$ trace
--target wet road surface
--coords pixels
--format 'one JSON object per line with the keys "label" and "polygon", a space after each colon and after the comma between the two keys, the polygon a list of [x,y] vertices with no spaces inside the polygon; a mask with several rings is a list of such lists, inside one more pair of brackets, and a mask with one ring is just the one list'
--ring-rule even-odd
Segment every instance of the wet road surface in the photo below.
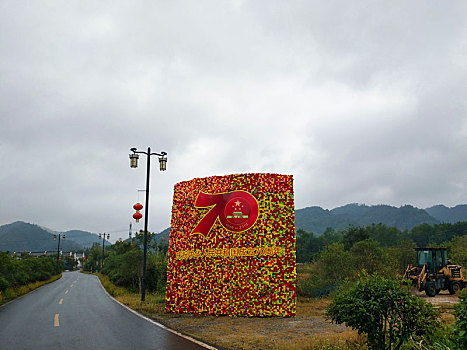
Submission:
{"label": "wet road surface", "polygon": [[167,349],[196,350],[205,348],[156,325],[132,313],[113,300],[103,289],[97,277],[92,275],[83,274],[76,272],[63,272],[63,277],[57,281],[42,287],[12,302],[0,307],[0,348],[4,350],[15,349],[95,349],[103,350],[132,349]]}

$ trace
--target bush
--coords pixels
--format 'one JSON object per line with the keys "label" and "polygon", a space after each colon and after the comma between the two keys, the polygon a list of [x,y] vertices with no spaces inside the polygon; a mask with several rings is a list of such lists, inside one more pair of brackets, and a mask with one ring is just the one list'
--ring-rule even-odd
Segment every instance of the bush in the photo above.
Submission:
{"label": "bush", "polygon": [[316,275],[315,275],[308,278],[297,281],[297,293],[299,296],[308,297],[319,298],[324,297],[329,295],[333,292],[339,287],[340,283],[334,283],[326,285],[320,284],[320,280],[316,278]]}
{"label": "bush", "polygon": [[20,259],[10,256],[6,253],[0,252],[0,292],[10,287],[19,288],[24,285],[38,281],[44,281],[49,279],[54,275],[58,274],[56,262],[54,258],[48,257],[31,257],[27,255]]}
{"label": "bush", "polygon": [[325,250],[321,252],[319,258],[316,262],[316,271],[321,285],[331,285],[335,283],[338,283],[349,277],[354,273],[354,269],[350,262],[353,260],[350,252],[344,250],[344,245],[341,243],[333,243],[325,248]]}
{"label": "bush", "polygon": [[456,307],[455,316],[456,322],[455,320],[455,325],[454,336],[455,340],[458,345],[459,349],[467,349],[467,290],[463,290],[459,297],[459,303]]}
{"label": "bush", "polygon": [[38,281],[21,286],[17,287],[12,287],[8,288],[3,291],[0,291],[0,305],[14,299],[42,286],[49,283],[53,282],[62,277],[60,273],[59,275],[55,275],[46,281]]}
{"label": "bush", "polygon": [[[142,269],[143,252],[139,246],[128,242],[118,241],[115,245],[110,248],[108,256],[105,258],[102,273],[108,276],[111,282],[118,286],[124,287],[130,291],[134,292],[141,291]],[[146,279],[146,291],[151,292],[165,292],[167,277],[167,257],[165,251],[159,250],[147,252]],[[88,256],[89,260],[92,260],[92,250]],[[100,254],[97,250],[96,253]]]}
{"label": "bush", "polygon": [[398,349],[412,337],[428,337],[441,326],[436,317],[437,313],[431,305],[412,295],[406,290],[401,288],[400,282],[383,278],[376,275],[362,276],[355,284],[343,286],[337,293],[327,310],[327,314],[333,322],[340,324],[344,323],[348,326],[357,330],[359,334],[367,334],[367,344],[370,349],[378,349],[385,350]]}
{"label": "bush", "polygon": [[4,291],[11,286],[10,285],[10,284],[4,277],[0,276],[0,291]]}

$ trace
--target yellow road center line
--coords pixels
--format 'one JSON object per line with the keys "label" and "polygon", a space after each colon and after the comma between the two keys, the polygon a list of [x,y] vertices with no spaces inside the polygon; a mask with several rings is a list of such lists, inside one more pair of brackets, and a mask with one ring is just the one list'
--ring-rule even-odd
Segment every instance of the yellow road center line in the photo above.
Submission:
{"label": "yellow road center line", "polygon": [[58,327],[59,325],[59,314],[55,314],[54,321],[54,327]]}
{"label": "yellow road center line", "polygon": [[66,295],[68,292],[68,290],[66,290],[65,293]]}
{"label": "yellow road center line", "polygon": [[63,300],[63,299],[64,298],[60,299],[59,304],[62,304]]}

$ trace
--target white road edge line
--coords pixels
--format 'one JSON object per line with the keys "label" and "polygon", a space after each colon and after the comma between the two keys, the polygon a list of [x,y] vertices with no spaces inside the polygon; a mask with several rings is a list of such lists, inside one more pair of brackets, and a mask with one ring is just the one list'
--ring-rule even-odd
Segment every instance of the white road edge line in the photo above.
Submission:
{"label": "white road edge line", "polygon": [[[117,303],[139,317],[142,318],[151,323],[176,335],[186,339],[199,345],[211,350],[218,350],[218,349],[210,345],[204,343],[200,341],[189,336],[185,335],[165,326],[165,325],[159,323],[150,318],[139,313],[120,302],[108,293],[106,289],[103,286],[101,282],[100,284],[102,289],[103,289],[106,294]],[[100,282],[100,279],[96,276],[95,276],[99,281]]]}

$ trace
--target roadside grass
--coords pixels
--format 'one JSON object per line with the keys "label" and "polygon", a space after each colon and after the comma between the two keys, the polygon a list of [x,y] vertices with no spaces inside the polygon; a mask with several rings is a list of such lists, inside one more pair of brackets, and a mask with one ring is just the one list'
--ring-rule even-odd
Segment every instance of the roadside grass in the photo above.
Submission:
{"label": "roadside grass", "polygon": [[24,285],[19,287],[15,287],[7,288],[4,292],[0,291],[0,306],[8,302],[28,293],[44,285],[48,284],[57,280],[61,278],[63,274],[59,273],[61,274],[53,276],[49,279],[44,281],[38,281]]}
{"label": "roadside grass", "polygon": [[93,273],[99,278],[103,286],[107,291],[111,295],[116,299],[125,305],[147,316],[152,317],[156,313],[165,313],[165,294],[161,293],[147,293],[145,297],[145,303],[141,302],[141,294],[130,292],[126,288],[114,285],[107,276],[100,273]]}
{"label": "roadside grass", "polygon": [[301,264],[298,264],[296,268],[297,286],[304,282],[311,277],[311,276],[313,272],[313,267],[311,263],[305,263]]}
{"label": "roadside grass", "polygon": [[298,264],[296,268],[297,275],[297,279],[304,279],[308,278],[313,270],[313,267],[311,263],[300,263],[302,264]]}
{"label": "roadside grass", "polygon": [[95,275],[100,279],[101,283],[107,291],[108,293],[114,297],[118,297],[118,296],[127,294],[131,294],[130,292],[123,287],[120,287],[113,284],[107,276],[100,273],[92,273]]}

